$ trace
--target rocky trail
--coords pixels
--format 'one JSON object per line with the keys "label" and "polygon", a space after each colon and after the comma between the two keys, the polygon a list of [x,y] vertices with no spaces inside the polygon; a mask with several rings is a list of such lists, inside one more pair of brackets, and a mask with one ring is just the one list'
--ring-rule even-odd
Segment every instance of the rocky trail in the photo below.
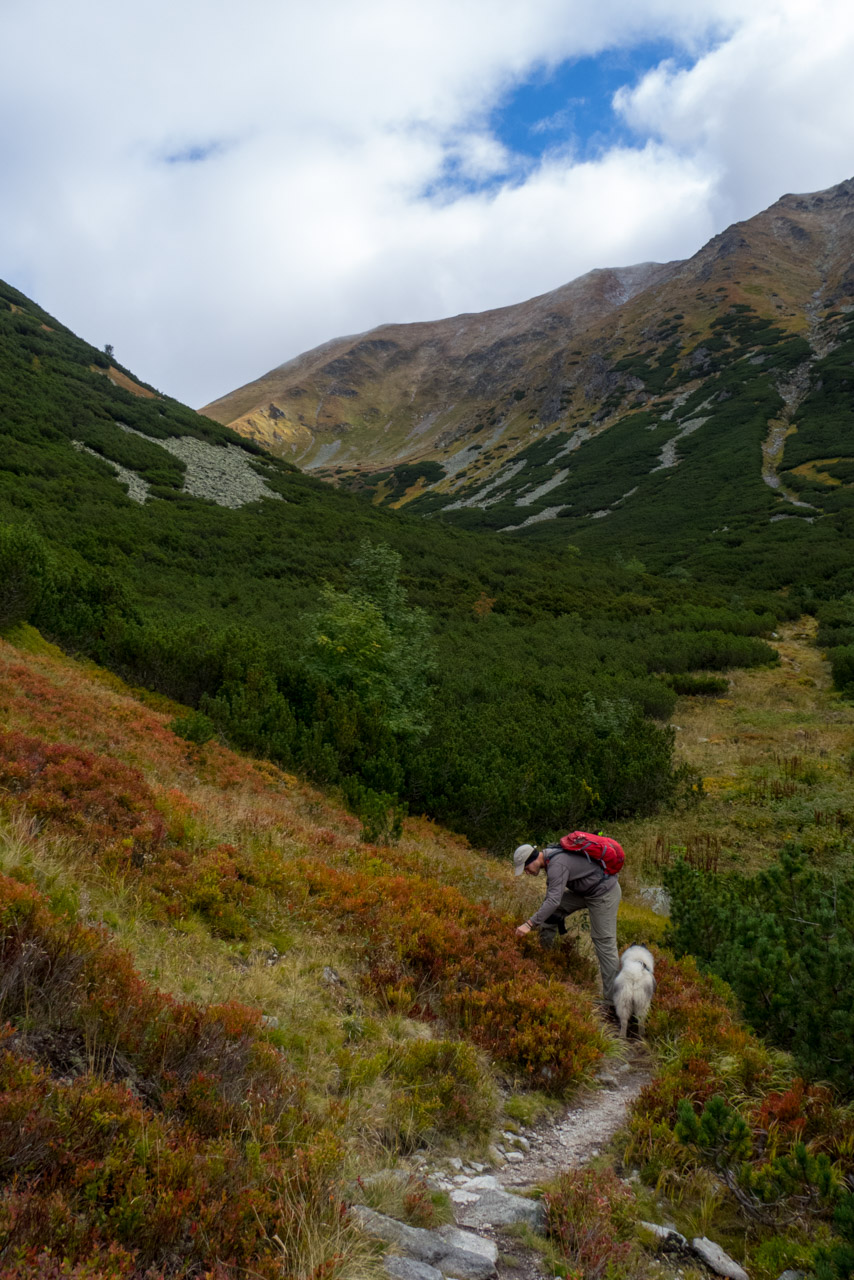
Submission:
{"label": "rocky trail", "polygon": [[395,1251],[385,1255],[386,1270],[393,1280],[442,1280],[443,1276],[464,1280],[538,1280],[551,1275],[538,1252],[524,1246],[517,1233],[520,1223],[542,1232],[546,1214],[535,1193],[564,1170],[583,1166],[602,1152],[626,1120],[628,1108],[651,1077],[651,1063],[643,1043],[628,1042],[599,1070],[596,1087],[579,1094],[567,1108],[529,1127],[518,1125],[518,1132],[505,1131],[490,1152],[491,1163],[465,1162],[458,1157],[439,1161],[416,1156],[415,1169],[433,1189],[446,1191],[454,1208],[455,1223],[433,1230],[415,1229],[360,1205],[353,1209],[367,1231],[390,1244]]}
{"label": "rocky trail", "polygon": [[[598,1086],[578,1095],[566,1109],[535,1125],[505,1131],[490,1152],[490,1165],[463,1161],[459,1156],[433,1162],[423,1155],[415,1158],[414,1169],[399,1169],[398,1176],[404,1184],[416,1173],[433,1189],[447,1192],[454,1210],[454,1222],[435,1229],[416,1228],[361,1204],[351,1210],[365,1230],[389,1246],[383,1262],[390,1280],[552,1280],[554,1273],[543,1254],[524,1242],[524,1227],[544,1235],[547,1215],[538,1193],[564,1170],[583,1167],[605,1150],[626,1119],[629,1107],[652,1076],[652,1063],[643,1043],[631,1042],[620,1045],[620,1054],[599,1070]],[[657,1280],[677,1280],[686,1275],[750,1280],[743,1268],[706,1237],[688,1241],[675,1228],[643,1222],[648,1235],[658,1240],[655,1259],[651,1255],[649,1275]],[[794,1280],[795,1273],[787,1272],[779,1280]]]}
{"label": "rocky trail", "polygon": [[649,1058],[643,1046],[629,1043],[626,1061],[609,1064],[600,1070],[598,1078],[601,1088],[581,1094],[562,1115],[541,1127],[531,1129],[522,1146],[522,1160],[513,1159],[520,1140],[518,1136],[507,1134],[507,1164],[499,1171],[499,1181],[505,1189],[528,1188],[549,1180],[565,1169],[581,1167],[600,1154],[624,1123],[628,1108],[651,1076]]}

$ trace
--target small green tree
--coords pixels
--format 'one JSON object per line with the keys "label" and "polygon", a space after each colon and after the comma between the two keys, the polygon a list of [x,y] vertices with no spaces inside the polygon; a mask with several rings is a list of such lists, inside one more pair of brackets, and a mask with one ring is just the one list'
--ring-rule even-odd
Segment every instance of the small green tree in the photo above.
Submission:
{"label": "small green tree", "polygon": [[353,564],[353,584],[346,592],[327,587],[323,591],[321,608],[310,618],[304,664],[312,675],[330,686],[352,690],[364,704],[373,706],[394,733],[417,739],[428,731],[429,675],[435,666],[429,620],[423,610],[408,605],[406,593],[399,580],[401,557],[385,544],[373,546],[365,539]]}
{"label": "small green tree", "polygon": [[834,1226],[840,1238],[821,1248],[817,1251],[815,1270],[815,1280],[850,1280],[854,1275],[854,1194],[848,1194],[841,1198],[834,1215]]}

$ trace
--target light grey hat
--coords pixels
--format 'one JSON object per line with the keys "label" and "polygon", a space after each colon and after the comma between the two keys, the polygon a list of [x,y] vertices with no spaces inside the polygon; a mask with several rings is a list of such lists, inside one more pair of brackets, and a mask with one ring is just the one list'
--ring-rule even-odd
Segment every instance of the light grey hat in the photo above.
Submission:
{"label": "light grey hat", "polygon": [[521,845],[516,848],[513,855],[514,869],[514,874],[518,876],[522,875],[527,861],[535,851],[535,846],[526,843]]}

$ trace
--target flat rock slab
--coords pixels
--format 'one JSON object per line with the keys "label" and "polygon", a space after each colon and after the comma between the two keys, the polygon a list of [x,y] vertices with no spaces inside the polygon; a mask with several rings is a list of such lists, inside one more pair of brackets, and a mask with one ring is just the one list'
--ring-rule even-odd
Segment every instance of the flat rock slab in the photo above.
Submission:
{"label": "flat rock slab", "polygon": [[395,1255],[386,1255],[383,1260],[386,1273],[392,1280],[443,1280],[441,1272],[428,1264],[406,1257]]}
{"label": "flat rock slab", "polygon": [[[458,1203],[452,1192],[457,1220],[464,1226],[477,1229],[506,1226],[516,1223],[524,1223],[536,1230],[543,1230],[546,1220],[545,1209],[541,1202],[513,1194],[496,1187],[476,1188],[470,1184],[460,1189],[466,1195],[466,1202]],[[469,1196],[477,1197],[469,1200]]]}
{"label": "flat rock slab", "polygon": [[396,1246],[411,1259],[428,1264],[454,1280],[495,1280],[496,1273],[494,1246],[474,1234],[454,1227],[445,1227],[435,1231],[412,1227],[364,1206],[353,1205],[350,1212],[367,1233]]}
{"label": "flat rock slab", "polygon": [[694,1252],[712,1271],[728,1280],[749,1280],[748,1274],[741,1266],[724,1252],[719,1245],[704,1237],[692,1239],[691,1247]]}
{"label": "flat rock slab", "polygon": [[478,1254],[486,1258],[493,1264],[497,1263],[498,1255],[498,1248],[494,1241],[454,1225],[448,1224],[437,1229],[436,1234],[446,1241],[449,1247]]}

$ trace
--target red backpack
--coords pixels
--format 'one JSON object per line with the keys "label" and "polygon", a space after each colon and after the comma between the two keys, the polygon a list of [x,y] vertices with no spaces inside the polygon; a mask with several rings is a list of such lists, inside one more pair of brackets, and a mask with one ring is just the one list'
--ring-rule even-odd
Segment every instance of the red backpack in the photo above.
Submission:
{"label": "red backpack", "polygon": [[616,840],[600,834],[593,834],[576,830],[561,838],[559,844],[565,851],[582,854],[601,867],[607,875],[617,875],[624,865],[625,857],[622,847]]}

